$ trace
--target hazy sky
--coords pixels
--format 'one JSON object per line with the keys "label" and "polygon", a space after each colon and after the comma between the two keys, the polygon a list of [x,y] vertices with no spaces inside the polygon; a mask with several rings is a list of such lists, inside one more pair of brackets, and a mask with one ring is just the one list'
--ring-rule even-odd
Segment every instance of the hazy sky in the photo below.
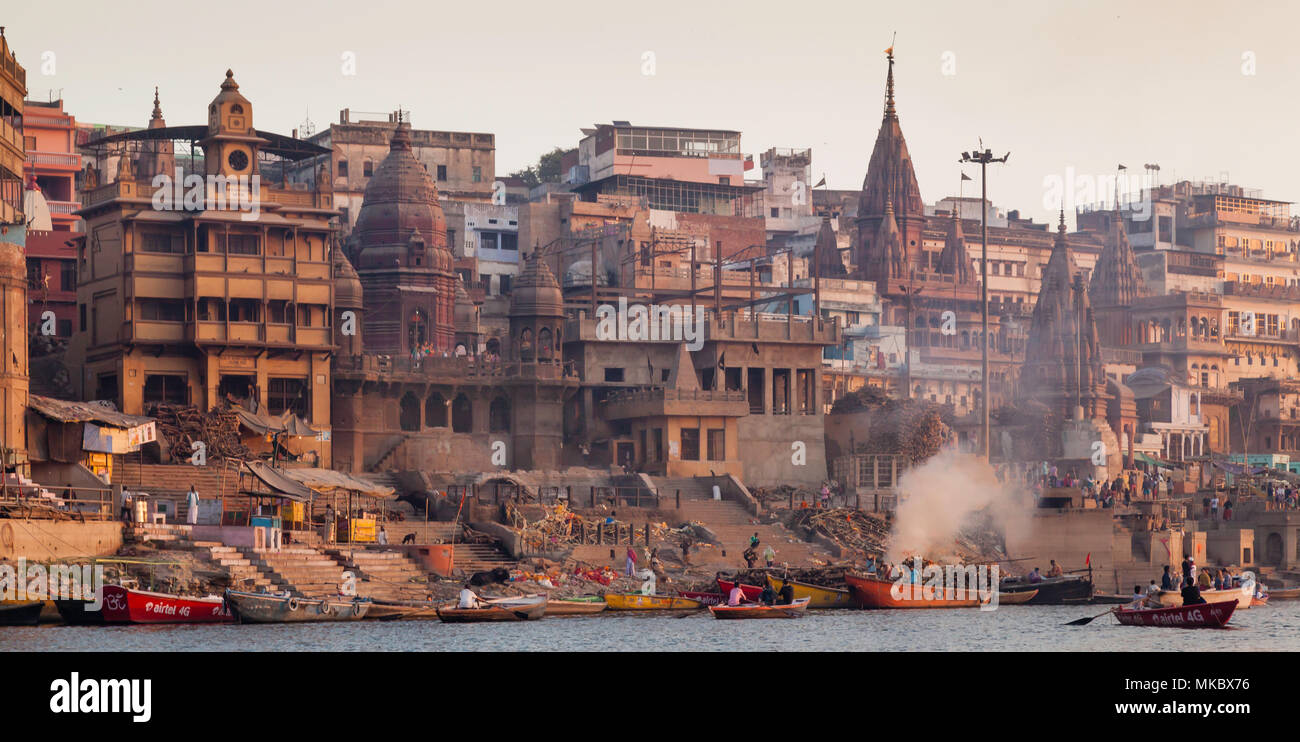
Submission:
{"label": "hazy sky", "polygon": [[[815,179],[825,173],[832,188],[860,188],[882,113],[886,49],[895,30],[897,105],[927,203],[957,191],[960,153],[982,141],[997,153],[1012,152],[1009,164],[989,169],[992,201],[1046,221],[1045,178],[1073,172],[1089,177],[1112,175],[1118,162],[1140,177],[1144,163],[1159,163],[1163,180],[1225,176],[1280,200],[1300,199],[1294,125],[1300,57],[1294,42],[1300,7],[1284,2],[1228,6],[1220,2],[919,2],[636,2],[298,2],[225,0],[203,5],[147,0],[113,2],[18,2],[5,9],[6,36],[27,70],[30,98],[60,94],[80,122],[145,125],[157,84],[169,125],[200,124],[228,66],[255,107],[255,127],[287,134],[309,116],[318,128],[337,120],[339,109],[374,112],[409,109],[414,127],[496,133],[498,174],[518,169],[556,145],[576,146],[580,127],[620,119],[636,124],[739,129],[744,150],[755,156],[770,147],[812,147]],[[356,75],[343,75],[343,53],[355,53]],[[54,74],[42,74],[46,52],[53,52]]]}

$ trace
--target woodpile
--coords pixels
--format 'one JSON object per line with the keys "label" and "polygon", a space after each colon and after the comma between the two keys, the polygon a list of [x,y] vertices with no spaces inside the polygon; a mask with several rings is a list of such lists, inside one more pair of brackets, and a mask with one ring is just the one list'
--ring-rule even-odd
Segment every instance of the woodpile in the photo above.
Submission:
{"label": "woodpile", "polygon": [[883,519],[856,509],[848,508],[804,509],[795,511],[791,525],[819,533],[835,542],[839,546],[860,558],[883,553],[889,534],[889,526]]}
{"label": "woodpile", "polygon": [[248,458],[251,452],[241,442],[238,416],[229,408],[215,408],[204,413],[194,406],[158,403],[146,412],[156,419],[160,442],[165,448],[164,461],[181,462],[188,461],[195,451],[191,443],[200,442],[205,443],[207,459]]}
{"label": "woodpile", "polygon": [[[625,538],[629,528],[634,528],[636,543],[642,543],[646,524],[631,524],[620,521],[606,526],[604,517],[584,517],[570,510],[562,503],[544,507],[544,515],[538,519],[529,521],[520,510],[511,503],[506,503],[505,507],[508,523],[520,530],[527,543],[552,547],[582,544],[598,544],[598,533],[603,527],[605,544],[615,539],[615,530]],[[649,523],[651,542],[657,542],[667,537],[670,532],[675,532],[665,523]]]}

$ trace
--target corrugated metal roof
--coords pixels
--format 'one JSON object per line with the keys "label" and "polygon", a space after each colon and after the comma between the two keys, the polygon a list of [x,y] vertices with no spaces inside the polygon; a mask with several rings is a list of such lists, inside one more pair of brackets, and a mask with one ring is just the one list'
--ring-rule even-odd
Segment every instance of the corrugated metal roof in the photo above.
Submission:
{"label": "corrugated metal roof", "polygon": [[128,415],[99,402],[72,402],[34,395],[29,396],[29,407],[48,419],[60,422],[95,422],[118,428],[131,428],[155,421],[151,417]]}

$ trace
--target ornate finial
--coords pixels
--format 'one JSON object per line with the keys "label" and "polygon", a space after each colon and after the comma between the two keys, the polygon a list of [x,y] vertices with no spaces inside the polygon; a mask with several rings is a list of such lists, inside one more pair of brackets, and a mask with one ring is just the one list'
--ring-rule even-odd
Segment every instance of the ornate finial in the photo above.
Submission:
{"label": "ornate finial", "polygon": [[411,146],[410,127],[409,123],[402,122],[397,124],[390,145],[390,150],[410,150]]}
{"label": "ornate finial", "polygon": [[894,96],[894,85],[893,66],[894,64],[893,45],[886,50],[888,61],[888,67],[886,93],[886,101],[884,115],[887,118],[896,118],[896,112]]}
{"label": "ornate finial", "polygon": [[236,90],[240,87],[235,81],[233,77],[233,71],[228,68],[226,72],[226,78],[220,87],[224,90]]}
{"label": "ornate finial", "polygon": [[160,106],[159,91],[158,87],[155,85],[155,94],[153,102],[154,105],[152,113],[152,118],[156,120],[158,119],[162,119],[162,114]]}

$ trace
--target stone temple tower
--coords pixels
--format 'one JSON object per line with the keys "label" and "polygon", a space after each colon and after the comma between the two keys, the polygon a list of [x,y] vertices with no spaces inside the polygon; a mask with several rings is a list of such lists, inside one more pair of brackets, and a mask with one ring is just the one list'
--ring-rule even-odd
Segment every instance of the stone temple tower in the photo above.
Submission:
{"label": "stone temple tower", "polygon": [[29,391],[28,343],[26,327],[28,309],[27,302],[27,277],[24,251],[21,242],[25,230],[22,224],[0,224],[0,355],[0,407],[4,416],[0,419],[0,456],[5,471],[19,471],[27,475],[25,420]]}

